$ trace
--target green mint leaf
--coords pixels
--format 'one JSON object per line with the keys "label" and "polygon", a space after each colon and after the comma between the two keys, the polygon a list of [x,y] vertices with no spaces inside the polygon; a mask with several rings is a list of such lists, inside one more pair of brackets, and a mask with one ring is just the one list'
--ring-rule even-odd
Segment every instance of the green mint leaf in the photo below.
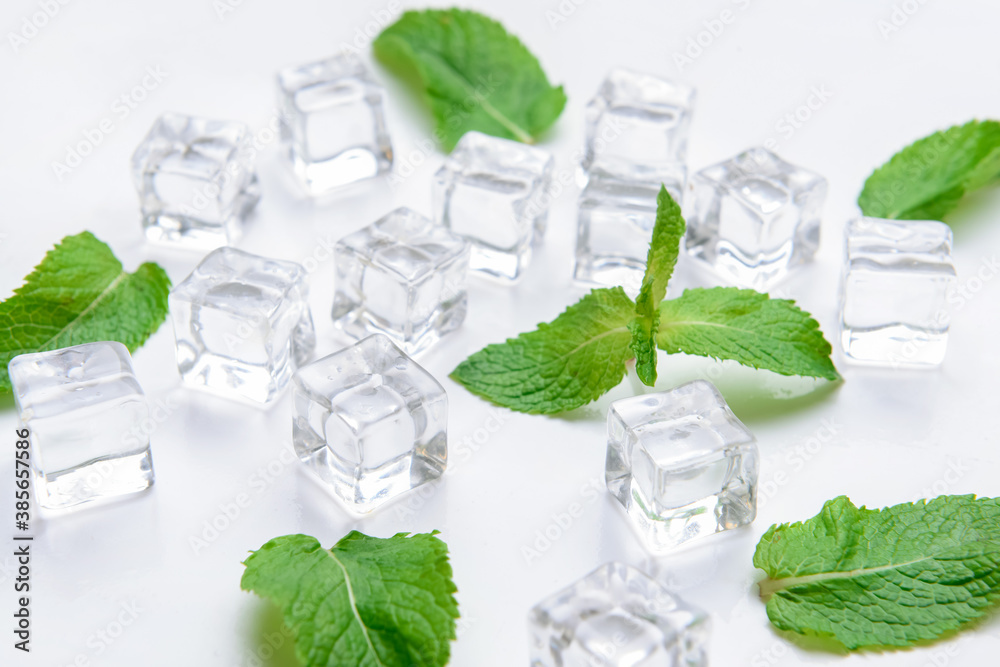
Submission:
{"label": "green mint leaf", "polygon": [[446,150],[450,151],[462,135],[471,130],[530,143],[555,122],[565,106],[566,98],[562,88],[550,84],[537,59],[515,36],[509,34],[501,24],[477,12],[458,9],[407,11],[393,24],[384,29],[372,45],[378,59],[404,77],[416,80],[430,105],[437,124],[436,134]]}
{"label": "green mint leaf", "polygon": [[876,510],[856,507],[846,496],[828,501],[818,515],[802,523],[774,525],[761,538],[752,562],[769,576],[759,585],[770,621],[780,629],[806,635],[832,638],[849,649],[880,646],[900,647],[935,639],[985,615],[1000,599],[1000,500],[968,496],[949,496]]}
{"label": "green mint leaf", "polygon": [[965,195],[1000,179],[1000,121],[970,121],[964,125],[952,127],[919,140],[900,151],[868,178],[858,199],[858,203],[864,215],[880,218],[943,220],[959,203]]}
{"label": "green mint leaf", "polygon": [[459,615],[447,546],[433,534],[397,535],[387,539],[373,538],[354,530],[326,551],[315,538],[302,534],[279,537],[268,542],[246,559],[241,587],[277,603],[295,639],[296,654],[306,667],[409,667],[413,665],[441,667],[449,661],[451,640],[456,638],[456,620]]}
{"label": "green mint leaf", "polygon": [[680,207],[662,184],[657,199],[657,213],[647,258],[646,268],[640,292],[636,300],[636,316],[629,325],[632,336],[631,346],[636,358],[636,372],[641,381],[648,386],[654,386],[656,379],[657,348],[656,337],[659,319],[658,305],[666,295],[667,285],[678,259],[680,241],[684,234],[685,224]]}
{"label": "green mint leaf", "polygon": [[535,331],[524,333],[501,344],[492,344],[469,357],[452,372],[451,377],[472,392],[500,405],[519,412],[552,414],[577,408],[598,398],[621,382],[626,370],[626,361],[631,358],[629,323],[634,315],[634,304],[620,287],[595,289],[548,324],[540,324]]}
{"label": "green mint leaf", "polygon": [[796,375],[836,380],[840,377],[830,358],[832,349],[815,320],[788,300],[771,299],[768,295],[751,290],[725,287],[706,289],[688,289],[680,297],[660,303],[660,317],[656,340],[659,347],[669,353],[682,353],[737,361],[744,365],[785,375]]}
{"label": "green mint leaf", "polygon": [[11,359],[20,354],[51,350],[96,341],[118,341],[134,352],[163,322],[167,313],[170,281],[164,270],[155,263],[144,263],[132,274],[127,273],[107,245],[88,232],[65,238],[50,251],[12,296],[0,304],[0,364],[4,365],[0,378],[0,393],[11,389],[6,368]]}

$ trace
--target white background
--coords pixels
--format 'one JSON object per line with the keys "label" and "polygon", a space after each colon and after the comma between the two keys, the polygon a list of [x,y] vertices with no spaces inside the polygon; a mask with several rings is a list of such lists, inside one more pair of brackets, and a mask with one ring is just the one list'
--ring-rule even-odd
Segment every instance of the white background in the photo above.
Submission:
{"label": "white background", "polygon": [[[659,389],[698,377],[712,377],[758,439],[763,457],[760,511],[754,526],[705,541],[673,557],[650,559],[607,494],[582,491],[603,478],[607,402],[635,390],[626,382],[604,401],[557,418],[499,413],[503,424],[486,437],[492,408],[446,378],[456,363],[477,349],[551,319],[583,292],[570,282],[577,191],[571,188],[556,200],[546,241],[523,280],[513,287],[472,279],[468,320],[459,332],[420,359],[449,392],[452,470],[422,498],[411,496],[361,521],[352,518],[290,458],[290,403],[287,396],[267,412],[190,392],[179,385],[168,323],[135,356],[136,370],[153,404],[165,405],[152,440],[158,482],[145,496],[34,522],[32,655],[12,650],[13,558],[0,549],[0,660],[5,665],[253,665],[281,623],[267,603],[240,590],[241,559],[273,536],[304,531],[330,546],[352,528],[376,535],[439,529],[450,546],[463,619],[451,664],[476,667],[527,664],[526,613],[532,604],[612,558],[644,567],[714,617],[711,659],[714,665],[876,664],[905,666],[994,664],[1000,647],[1000,625],[996,622],[925,649],[844,657],[798,648],[771,629],[754,587],[753,548],[770,523],[810,518],[828,498],[844,493],[860,504],[883,506],[943,492],[1000,495],[996,391],[1000,280],[987,280],[954,316],[948,356],[941,370],[915,372],[852,367],[835,354],[846,381],[839,388],[690,358],[661,358]],[[468,3],[500,19],[538,55],[552,81],[565,85],[570,103],[543,145],[555,153],[559,169],[571,169],[582,140],[582,110],[610,66],[626,66],[689,82],[699,89],[688,159],[696,170],[773,137],[782,156],[829,177],[822,249],[816,262],[780,288],[816,316],[833,340],[842,231],[865,177],[896,150],[931,131],[974,118],[998,116],[1000,55],[995,47],[1000,5],[984,0],[907,2],[914,14],[888,36],[878,29],[894,12],[890,0],[689,2],[588,0],[553,25],[556,0]],[[387,2],[245,1],[220,17],[211,0],[72,1],[15,52],[7,35],[38,10],[37,0],[6,0],[0,21],[3,104],[0,108],[0,294],[7,296],[59,238],[88,229],[110,244],[129,270],[149,258],[163,263],[176,283],[198,262],[198,255],[150,250],[143,241],[127,160],[157,115],[166,110],[245,121],[258,131],[274,112],[273,74],[279,67],[324,57],[355,36]],[[419,99],[376,65],[375,74],[388,88],[387,114],[399,168],[415,167],[398,188],[377,180],[322,201],[304,199],[287,175],[275,142],[266,147],[259,162],[263,199],[239,247],[286,260],[324,259],[323,246],[403,204],[430,213],[430,180],[442,157],[418,152],[433,127]],[[1000,245],[1000,191],[965,212],[957,226],[955,255],[962,284],[969,282]],[[340,348],[331,328],[332,265],[322,260],[310,280],[321,356]],[[0,527],[13,524],[14,411],[6,405],[0,415]],[[115,129],[61,182],[51,166],[106,117]],[[674,57],[725,9],[735,18],[692,62],[679,69]],[[251,502],[207,547],[196,552],[190,542],[241,493]],[[166,78],[123,119],[111,106],[140,84],[148,67],[161,68]],[[807,101],[814,86],[833,95],[791,134],[777,125]],[[139,609],[133,622],[109,644],[98,638],[131,603]],[[682,258],[671,292],[710,281]],[[529,563],[524,553],[546,529],[562,535]],[[584,513],[563,530],[553,520],[576,502]],[[267,665],[292,665],[286,645]]]}

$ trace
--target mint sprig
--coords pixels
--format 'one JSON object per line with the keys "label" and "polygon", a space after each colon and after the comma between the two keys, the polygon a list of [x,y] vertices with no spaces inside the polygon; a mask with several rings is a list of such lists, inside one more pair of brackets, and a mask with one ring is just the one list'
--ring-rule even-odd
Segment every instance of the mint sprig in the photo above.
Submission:
{"label": "mint sprig", "polygon": [[1000,122],[994,120],[974,121],[942,131],[921,139],[901,150],[868,178],[858,199],[858,204],[865,216],[881,218],[943,220],[958,206],[965,196],[1000,179]]}
{"label": "mint sprig", "polygon": [[684,221],[679,208],[666,189],[661,187],[645,276],[635,304],[621,288],[595,289],[549,324],[541,324],[537,329],[474,353],[454,370],[451,377],[472,392],[502,406],[525,413],[552,414],[574,409],[593,401],[620,383],[626,371],[626,363],[634,357],[638,377],[650,387],[655,381],[658,350],[732,360],[751,367],[783,374],[835,380],[841,379],[830,358],[832,347],[819,330],[818,322],[791,301],[774,299],[752,290],[721,288],[688,290],[677,299],[662,301],[678,257],[680,241],[684,234]]}
{"label": "mint sprig", "polygon": [[170,279],[163,269],[155,263],[144,263],[133,273],[127,273],[110,248],[88,231],[64,239],[50,251],[12,296],[0,304],[0,393],[11,391],[6,368],[11,359],[20,354],[50,350],[96,341],[119,341],[133,352],[166,320]]}
{"label": "mint sprig", "polygon": [[273,538],[247,558],[240,587],[276,602],[295,639],[296,655],[306,667],[355,667],[362,665],[389,667],[444,667],[450,658],[450,643],[456,636],[456,620],[459,615],[446,544],[433,534],[399,534],[383,540],[353,530],[328,551],[313,537],[299,534]]}
{"label": "mint sprig", "polygon": [[477,12],[457,9],[440,10],[407,11],[394,23],[383,30],[373,43],[375,56],[400,75],[415,82],[430,105],[436,121],[436,134],[446,150],[450,151],[466,131],[474,130],[531,144],[559,117],[567,101],[563,89],[550,84],[536,57],[498,22]]}
{"label": "mint sprig", "polygon": [[770,620],[777,628],[803,635],[830,638],[851,650],[866,647],[903,647],[941,637],[983,617],[1000,602],[1000,499],[969,496],[947,496],[875,510],[857,507],[845,496],[827,502],[817,516],[800,523],[774,525],[762,536],[752,562],[768,575],[759,588]]}

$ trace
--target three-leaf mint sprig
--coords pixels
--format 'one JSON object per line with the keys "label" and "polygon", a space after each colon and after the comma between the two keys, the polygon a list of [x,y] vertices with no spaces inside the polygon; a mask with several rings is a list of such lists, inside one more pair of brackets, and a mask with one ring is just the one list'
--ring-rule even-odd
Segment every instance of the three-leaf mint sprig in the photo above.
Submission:
{"label": "three-leaf mint sprig", "polygon": [[661,186],[645,275],[635,303],[621,287],[595,289],[552,321],[502,343],[490,345],[463,361],[450,376],[476,395],[521,413],[553,414],[578,408],[596,399],[619,384],[625,375],[628,361],[635,359],[637,377],[648,386],[655,384],[658,350],[731,360],[747,366],[780,374],[820,378],[833,381],[841,379],[830,358],[832,349],[813,318],[789,300],[775,299],[753,290],[727,287],[687,289],[679,298],[664,300],[686,226],[679,206]]}

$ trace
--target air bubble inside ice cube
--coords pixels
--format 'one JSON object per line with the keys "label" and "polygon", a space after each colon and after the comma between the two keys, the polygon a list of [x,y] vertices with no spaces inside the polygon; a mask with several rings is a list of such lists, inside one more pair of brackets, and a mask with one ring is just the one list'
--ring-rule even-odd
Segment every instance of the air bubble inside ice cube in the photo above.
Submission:
{"label": "air bubble inside ice cube", "polygon": [[756,491],[758,476],[758,452],[755,438],[735,416],[712,384],[706,381],[695,381],[666,392],[642,395],[617,401],[609,408],[606,482],[609,490],[622,506],[639,534],[652,551],[666,551],[693,539],[749,524],[756,516]]}
{"label": "air bubble inside ice cube", "polygon": [[534,606],[529,615],[531,667],[702,667],[707,665],[708,617],[700,610],[689,605],[639,570],[621,563],[611,562]]}
{"label": "air bubble inside ice cube", "polygon": [[297,455],[320,480],[352,511],[366,513],[409,490],[441,476],[447,464],[447,398],[443,388],[429,373],[410,359],[384,335],[375,335],[298,370],[294,378],[294,407],[293,442]]}
{"label": "air bubble inside ice cube", "polygon": [[149,411],[145,395],[134,374],[128,349],[118,342],[97,342],[46,352],[21,355],[11,360],[8,369],[21,422],[30,432],[32,473],[36,500],[42,507],[59,509],[143,490],[153,484],[154,476],[149,439]]}

